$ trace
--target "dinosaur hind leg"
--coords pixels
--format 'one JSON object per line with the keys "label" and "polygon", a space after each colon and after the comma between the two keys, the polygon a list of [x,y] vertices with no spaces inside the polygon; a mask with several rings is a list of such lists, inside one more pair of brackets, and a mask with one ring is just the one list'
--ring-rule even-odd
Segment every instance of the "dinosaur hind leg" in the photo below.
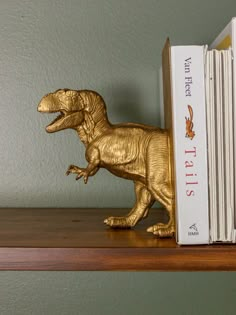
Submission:
{"label": "dinosaur hind leg", "polygon": [[174,235],[175,231],[175,226],[174,205],[174,198],[173,194],[169,193],[169,185],[164,183],[157,188],[155,187],[151,187],[150,189],[154,196],[156,200],[160,202],[165,208],[167,211],[169,216],[169,220],[167,224],[162,223],[158,223],[148,228],[147,231],[152,233],[160,237],[171,237]]}
{"label": "dinosaur hind leg", "polygon": [[147,166],[147,173],[148,189],[152,194],[156,201],[160,202],[165,208],[168,212],[169,216],[169,222],[166,224],[158,223],[148,228],[148,232],[151,232],[156,235],[160,237],[170,237],[174,235],[175,229],[174,204],[174,195],[173,188],[170,181],[168,159],[168,148],[166,142],[162,139],[163,141],[160,146],[158,140],[154,138],[150,141],[147,153],[147,157],[148,161]]}
{"label": "dinosaur hind leg", "polygon": [[117,228],[129,228],[135,226],[141,219],[146,217],[148,214],[148,212],[155,200],[154,199],[149,191],[146,186],[141,183],[137,182],[135,182],[136,203],[135,204],[131,211],[125,216],[115,217],[110,217],[105,220],[104,223],[112,227]]}

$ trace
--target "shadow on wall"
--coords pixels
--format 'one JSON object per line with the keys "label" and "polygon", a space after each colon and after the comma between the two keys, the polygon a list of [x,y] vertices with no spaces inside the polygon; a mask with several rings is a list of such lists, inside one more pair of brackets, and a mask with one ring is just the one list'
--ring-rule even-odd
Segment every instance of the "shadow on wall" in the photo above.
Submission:
{"label": "shadow on wall", "polygon": [[143,97],[140,88],[134,86],[123,84],[125,85],[116,85],[116,87],[111,90],[111,94],[112,104],[109,105],[109,102],[105,100],[107,106],[108,118],[112,123],[123,123],[128,122],[141,123],[145,124],[145,120],[147,121],[148,117],[143,117],[142,110],[143,106],[145,106]]}

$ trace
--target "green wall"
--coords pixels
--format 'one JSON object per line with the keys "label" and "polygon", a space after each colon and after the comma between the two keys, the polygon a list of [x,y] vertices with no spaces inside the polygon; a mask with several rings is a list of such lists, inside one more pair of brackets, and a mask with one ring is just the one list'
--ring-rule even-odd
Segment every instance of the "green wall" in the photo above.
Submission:
{"label": "green wall", "polygon": [[[68,87],[74,89],[94,89],[103,95],[107,104],[109,118],[114,123],[118,122],[133,121],[155,125],[160,125],[159,88],[158,73],[160,65],[162,47],[166,37],[170,36],[173,44],[197,44],[210,43],[232,16],[236,16],[236,0],[201,0],[197,1],[189,0],[115,0],[41,0],[0,0],[0,175],[0,207],[131,207],[134,201],[133,183],[119,179],[102,170],[85,185],[81,182],[75,182],[73,177],[65,177],[64,173],[70,163],[85,165],[84,148],[73,131],[67,131],[51,135],[45,134],[44,127],[52,118],[38,113],[36,108],[39,101],[44,94],[59,88]],[[235,314],[236,296],[235,273],[159,273],[35,272],[0,272],[0,314],[143,314]]]}
{"label": "green wall", "polygon": [[54,315],[111,315],[164,315],[168,314],[195,315],[205,314],[210,315],[235,315],[235,297],[236,293],[235,276],[231,273],[188,273],[163,273],[151,272],[147,273],[109,272],[29,272],[7,272],[1,274],[1,283],[3,288],[0,292],[0,314],[15,315],[22,314],[27,315],[31,314],[38,315],[47,314]]}

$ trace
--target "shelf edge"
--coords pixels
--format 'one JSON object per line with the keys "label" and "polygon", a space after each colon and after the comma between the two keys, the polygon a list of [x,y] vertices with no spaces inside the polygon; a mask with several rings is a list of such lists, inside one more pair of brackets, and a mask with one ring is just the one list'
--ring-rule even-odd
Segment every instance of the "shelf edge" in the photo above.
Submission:
{"label": "shelf edge", "polygon": [[0,270],[26,270],[31,271],[35,270],[48,271],[138,271],[236,271],[236,251],[229,248],[214,248],[204,247],[196,249],[191,247],[169,248],[16,248],[2,247],[0,250]]}

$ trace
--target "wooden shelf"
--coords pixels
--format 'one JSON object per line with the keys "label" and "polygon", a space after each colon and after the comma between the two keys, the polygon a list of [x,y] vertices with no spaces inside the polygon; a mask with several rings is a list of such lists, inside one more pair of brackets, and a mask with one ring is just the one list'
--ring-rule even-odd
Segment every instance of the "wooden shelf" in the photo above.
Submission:
{"label": "wooden shelf", "polygon": [[159,209],[152,209],[149,217],[132,230],[113,230],[103,225],[103,220],[110,215],[121,215],[127,213],[127,209],[43,209],[0,209],[0,270],[141,270],[178,271],[222,270],[236,270],[236,245],[186,246],[178,246],[173,238],[161,240],[146,232],[147,227],[157,222],[166,220],[166,213]]}

